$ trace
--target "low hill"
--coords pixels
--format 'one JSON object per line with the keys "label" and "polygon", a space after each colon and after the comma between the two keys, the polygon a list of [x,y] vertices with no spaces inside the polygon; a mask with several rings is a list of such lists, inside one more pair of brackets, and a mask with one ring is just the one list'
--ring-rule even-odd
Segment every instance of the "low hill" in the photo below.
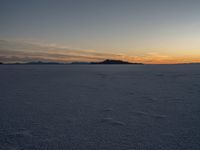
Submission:
{"label": "low hill", "polygon": [[142,65],[142,63],[133,63],[125,61],[120,60],[116,60],[106,59],[106,60],[99,62],[91,62],[91,64],[133,64]]}

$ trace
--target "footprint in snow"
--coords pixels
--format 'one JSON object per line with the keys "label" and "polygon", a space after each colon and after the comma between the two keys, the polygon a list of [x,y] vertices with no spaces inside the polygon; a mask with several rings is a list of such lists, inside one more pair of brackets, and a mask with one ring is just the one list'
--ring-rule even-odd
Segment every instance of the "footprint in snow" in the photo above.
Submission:
{"label": "footprint in snow", "polygon": [[125,126],[126,124],[125,123],[121,121],[115,120],[112,118],[104,118],[100,121],[103,123],[105,123],[116,126]]}
{"label": "footprint in snow", "polygon": [[167,117],[165,115],[155,114],[149,114],[146,112],[139,111],[135,111],[134,114],[140,116],[147,116],[152,117],[156,119],[163,119]]}
{"label": "footprint in snow", "polygon": [[148,116],[148,113],[141,111],[136,111],[132,113],[136,114],[134,115],[143,116]]}
{"label": "footprint in snow", "polygon": [[156,119],[163,119],[167,117],[164,115],[155,114],[150,116],[154,117]]}

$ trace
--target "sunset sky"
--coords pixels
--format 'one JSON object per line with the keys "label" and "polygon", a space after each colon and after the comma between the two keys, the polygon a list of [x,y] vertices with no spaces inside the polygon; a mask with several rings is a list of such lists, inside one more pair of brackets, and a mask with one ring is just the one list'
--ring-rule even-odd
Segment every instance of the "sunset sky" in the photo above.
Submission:
{"label": "sunset sky", "polygon": [[200,0],[0,0],[0,61],[7,62],[47,61],[71,62],[72,61],[97,61],[109,58],[114,59],[120,59],[134,62],[153,63],[177,63],[200,62]]}

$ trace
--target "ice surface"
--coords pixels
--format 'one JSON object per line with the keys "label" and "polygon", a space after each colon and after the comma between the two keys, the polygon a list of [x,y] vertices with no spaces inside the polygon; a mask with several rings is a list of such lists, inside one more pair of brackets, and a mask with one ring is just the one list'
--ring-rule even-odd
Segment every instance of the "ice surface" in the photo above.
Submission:
{"label": "ice surface", "polygon": [[0,150],[200,150],[200,65],[96,65],[0,65]]}

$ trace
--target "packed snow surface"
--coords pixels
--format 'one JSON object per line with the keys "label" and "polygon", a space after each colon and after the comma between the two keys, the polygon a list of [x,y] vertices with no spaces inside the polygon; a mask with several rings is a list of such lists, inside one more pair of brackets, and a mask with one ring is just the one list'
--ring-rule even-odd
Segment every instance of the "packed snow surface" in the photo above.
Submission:
{"label": "packed snow surface", "polygon": [[0,65],[0,150],[200,150],[200,65]]}

